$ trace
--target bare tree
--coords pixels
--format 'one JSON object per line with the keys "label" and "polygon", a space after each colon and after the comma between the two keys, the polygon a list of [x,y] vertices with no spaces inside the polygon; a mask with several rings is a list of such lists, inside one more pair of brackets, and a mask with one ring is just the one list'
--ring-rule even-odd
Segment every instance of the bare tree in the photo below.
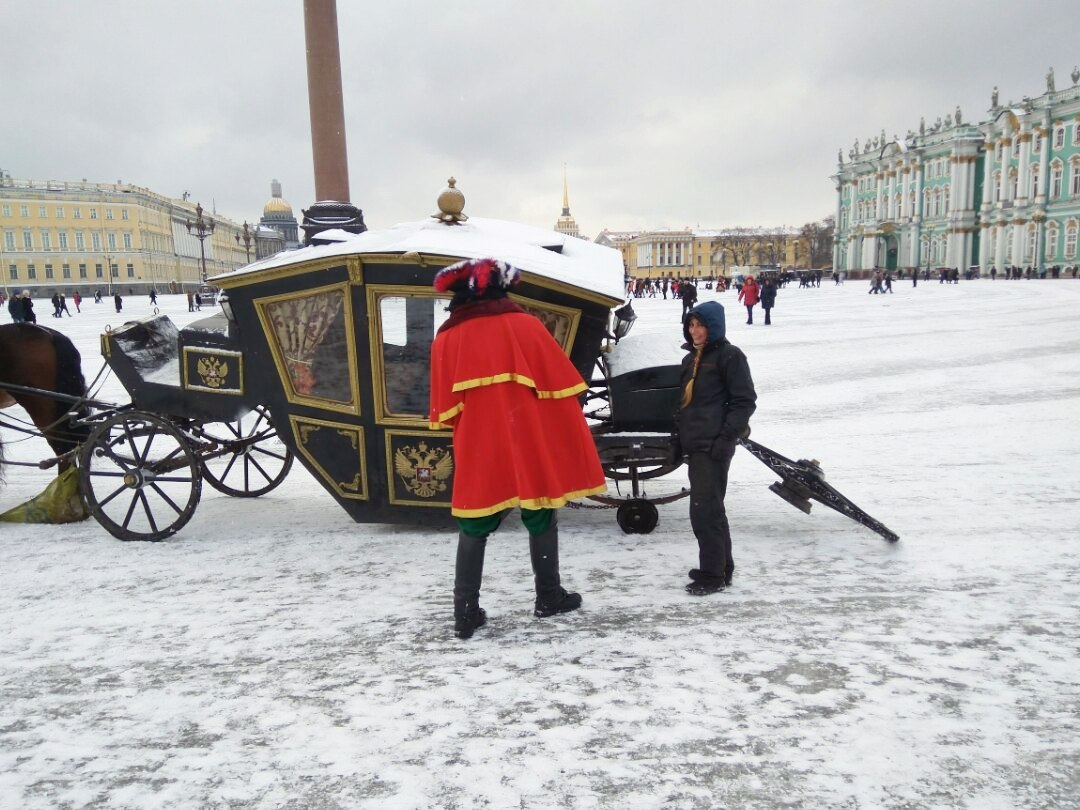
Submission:
{"label": "bare tree", "polygon": [[831,215],[818,222],[807,223],[801,229],[799,235],[809,253],[808,262],[810,267],[821,267],[831,265],[835,227],[835,217]]}

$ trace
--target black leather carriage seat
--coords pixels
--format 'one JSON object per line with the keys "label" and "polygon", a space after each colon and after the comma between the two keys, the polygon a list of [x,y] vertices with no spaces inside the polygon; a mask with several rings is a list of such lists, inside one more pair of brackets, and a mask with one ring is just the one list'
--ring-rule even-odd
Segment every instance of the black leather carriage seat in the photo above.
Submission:
{"label": "black leather carriage seat", "polygon": [[615,432],[639,431],[652,432],[670,432],[673,426],[673,419],[680,395],[680,365],[667,365],[645,368],[610,377],[608,381],[613,428]]}

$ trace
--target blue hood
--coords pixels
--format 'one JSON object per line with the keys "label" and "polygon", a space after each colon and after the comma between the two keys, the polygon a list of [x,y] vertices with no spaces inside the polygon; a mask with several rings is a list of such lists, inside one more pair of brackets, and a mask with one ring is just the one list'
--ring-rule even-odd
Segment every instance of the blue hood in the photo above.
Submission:
{"label": "blue hood", "polygon": [[689,312],[684,323],[684,336],[687,343],[693,345],[689,332],[689,317],[696,317],[706,326],[708,335],[708,344],[726,338],[726,328],[725,311],[723,305],[715,301],[708,301],[697,306]]}

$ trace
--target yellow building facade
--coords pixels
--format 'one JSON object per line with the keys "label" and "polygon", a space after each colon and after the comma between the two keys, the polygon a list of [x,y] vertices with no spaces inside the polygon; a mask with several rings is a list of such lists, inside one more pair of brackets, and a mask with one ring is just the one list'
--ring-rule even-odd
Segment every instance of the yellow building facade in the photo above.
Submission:
{"label": "yellow building facade", "polygon": [[714,278],[763,267],[776,267],[782,269],[809,267],[809,249],[797,228],[764,228],[698,229],[636,231],[602,231],[595,241],[620,250],[627,275],[634,278]]}
{"label": "yellow building facade", "polygon": [[[38,297],[77,290],[85,297],[97,290],[130,293],[192,289],[201,283],[202,271],[199,240],[186,227],[196,221],[195,203],[166,197],[142,187],[122,183],[103,184],[78,181],[21,180],[0,176],[0,285],[7,293],[28,288]],[[204,243],[206,270],[208,277],[234,269],[245,264],[245,248],[237,239],[243,228],[225,217],[209,215],[215,227]]]}

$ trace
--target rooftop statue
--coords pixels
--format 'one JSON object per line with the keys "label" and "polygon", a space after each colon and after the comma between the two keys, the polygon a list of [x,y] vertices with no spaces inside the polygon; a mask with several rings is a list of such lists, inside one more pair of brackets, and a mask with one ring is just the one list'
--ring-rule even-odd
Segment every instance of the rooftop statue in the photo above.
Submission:
{"label": "rooftop statue", "polygon": [[1047,92],[1051,93],[1055,91],[1054,69],[1050,67],[1046,76],[1046,84]]}
{"label": "rooftop statue", "polygon": [[838,151],[838,162],[839,164],[843,164],[843,155],[842,146]]}
{"label": "rooftop statue", "polygon": [[997,86],[995,85],[992,92],[991,103],[991,108],[996,109],[999,105],[999,91]]}
{"label": "rooftop statue", "polygon": [[1074,86],[1080,83],[1080,66],[1075,66],[1070,76]]}
{"label": "rooftop statue", "polygon": [[952,118],[951,114],[946,116],[944,122],[944,128],[952,128]]}
{"label": "rooftop statue", "polygon": [[961,109],[958,104],[955,110],[955,122],[957,126],[961,125]]}
{"label": "rooftop statue", "polygon": [[926,128],[925,123],[925,117],[920,117],[919,134],[921,135],[925,135]]}

